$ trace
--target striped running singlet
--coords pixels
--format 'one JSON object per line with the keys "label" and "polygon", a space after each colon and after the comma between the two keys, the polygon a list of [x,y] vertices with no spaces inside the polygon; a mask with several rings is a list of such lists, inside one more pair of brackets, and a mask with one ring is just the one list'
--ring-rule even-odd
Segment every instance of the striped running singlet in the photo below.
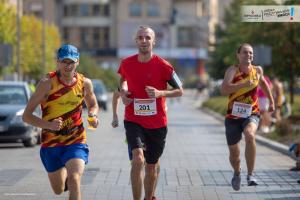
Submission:
{"label": "striped running singlet", "polygon": [[64,146],[73,144],[78,143],[86,143],[86,132],[83,126],[82,115],[82,106],[84,98],[84,78],[82,74],[76,73],[75,77],[76,79],[75,83],[69,86],[62,83],[59,78],[57,72],[51,72],[47,75],[49,75],[51,82],[51,90],[49,91],[47,99],[41,104],[42,112],[42,118],[47,121],[51,121],[60,117],[63,121],[62,130],[56,131],[45,129],[42,130],[42,147],[49,147]]}
{"label": "striped running singlet", "polygon": [[241,72],[238,66],[234,66],[237,68],[236,73],[232,81],[232,83],[242,83],[253,79],[254,83],[252,86],[242,88],[233,93],[229,95],[227,112],[226,117],[227,118],[235,119],[244,118],[237,115],[233,115],[233,113],[236,113],[236,109],[233,110],[234,105],[239,105],[241,109],[245,105],[251,108],[249,114],[254,115],[259,115],[259,109],[258,100],[257,89],[259,82],[259,80],[257,74],[257,67],[252,65],[251,68],[249,75],[242,72]]}

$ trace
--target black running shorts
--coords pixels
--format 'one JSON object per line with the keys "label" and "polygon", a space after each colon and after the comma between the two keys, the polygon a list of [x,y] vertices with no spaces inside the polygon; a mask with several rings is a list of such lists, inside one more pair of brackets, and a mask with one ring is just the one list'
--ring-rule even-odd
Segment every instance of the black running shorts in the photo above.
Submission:
{"label": "black running shorts", "polygon": [[250,117],[246,118],[236,119],[232,119],[226,118],[225,121],[226,136],[227,142],[228,145],[232,145],[236,144],[241,140],[243,131],[246,126],[251,122],[255,123],[258,127],[259,121],[259,116],[257,115],[251,115]]}
{"label": "black running shorts", "polygon": [[158,128],[154,129],[148,129],[143,127],[136,123],[124,120],[124,125],[126,132],[126,136],[128,144],[132,150],[138,148],[142,148],[144,151],[144,156],[147,164],[153,164],[157,163],[159,159],[163,152],[165,146],[167,131],[167,127]]}

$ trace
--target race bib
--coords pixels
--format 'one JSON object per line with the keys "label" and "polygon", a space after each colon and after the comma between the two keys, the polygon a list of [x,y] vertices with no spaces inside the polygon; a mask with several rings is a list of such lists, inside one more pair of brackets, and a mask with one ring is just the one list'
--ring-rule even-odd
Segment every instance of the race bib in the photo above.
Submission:
{"label": "race bib", "polygon": [[251,104],[247,104],[238,102],[234,102],[232,111],[232,115],[243,118],[246,118],[250,116],[252,112],[252,106]]}
{"label": "race bib", "polygon": [[149,99],[136,99],[135,97],[134,102],[134,113],[135,115],[148,116],[157,114],[156,104],[156,100],[155,98]]}

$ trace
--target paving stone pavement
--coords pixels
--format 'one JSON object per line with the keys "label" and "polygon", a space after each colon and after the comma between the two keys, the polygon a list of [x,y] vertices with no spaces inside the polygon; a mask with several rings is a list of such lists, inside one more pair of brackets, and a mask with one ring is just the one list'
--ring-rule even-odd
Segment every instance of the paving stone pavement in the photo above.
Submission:
{"label": "paving stone pavement", "polygon": [[[285,200],[300,199],[300,185],[295,181],[300,178],[300,173],[287,171],[296,162],[287,156],[261,145],[257,145],[257,156],[255,174],[260,184],[255,187],[248,187],[246,181],[246,165],[244,157],[241,152],[242,176],[242,185],[241,190],[237,192],[232,189],[230,183],[232,176],[232,170],[228,160],[228,151],[222,122],[196,108],[191,93],[187,93],[180,101],[168,101],[169,129],[165,151],[161,159],[161,171],[156,193],[157,200],[199,200],[203,199],[212,200],[248,200],[265,199]],[[124,142],[124,126],[114,129],[110,127],[111,112],[104,112],[100,114],[101,126],[97,131],[88,131],[88,141],[90,148],[90,159],[85,171],[82,181],[82,188],[83,200],[132,200],[130,181],[130,162],[128,161],[127,148]],[[17,145],[2,145],[0,149],[0,200],[36,200],[67,199],[67,192],[59,196],[52,194],[47,176],[39,159],[39,147],[31,148],[24,148]],[[242,141],[242,153],[244,148],[244,142]]]}

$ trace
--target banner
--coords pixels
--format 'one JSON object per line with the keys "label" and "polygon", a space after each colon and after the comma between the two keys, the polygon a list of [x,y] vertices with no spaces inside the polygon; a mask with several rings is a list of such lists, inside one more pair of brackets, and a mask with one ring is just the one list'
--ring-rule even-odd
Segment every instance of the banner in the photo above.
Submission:
{"label": "banner", "polygon": [[242,22],[300,22],[300,6],[288,5],[289,6],[277,5],[271,5],[273,6],[263,5],[258,6],[250,5],[244,5],[246,6],[242,6]]}

